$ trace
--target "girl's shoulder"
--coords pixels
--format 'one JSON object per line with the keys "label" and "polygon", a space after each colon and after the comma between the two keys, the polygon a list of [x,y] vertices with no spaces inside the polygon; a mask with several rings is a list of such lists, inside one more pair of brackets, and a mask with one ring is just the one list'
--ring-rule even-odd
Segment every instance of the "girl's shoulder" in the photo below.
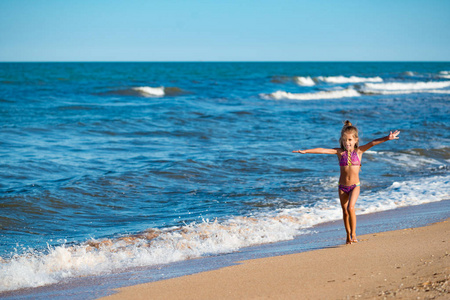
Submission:
{"label": "girl's shoulder", "polygon": [[359,159],[360,159],[361,162],[363,154],[365,151],[363,151],[358,148],[356,151],[357,154]]}
{"label": "girl's shoulder", "polygon": [[357,154],[360,156],[366,151],[361,150],[359,147],[356,149]]}
{"label": "girl's shoulder", "polygon": [[332,148],[337,151],[337,154],[339,158],[340,158],[345,151],[346,150],[344,150],[340,148]]}

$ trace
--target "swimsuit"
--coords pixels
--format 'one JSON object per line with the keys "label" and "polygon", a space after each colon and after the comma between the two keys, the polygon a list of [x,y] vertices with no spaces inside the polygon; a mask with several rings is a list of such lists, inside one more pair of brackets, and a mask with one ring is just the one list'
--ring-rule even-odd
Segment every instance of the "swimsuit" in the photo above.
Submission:
{"label": "swimsuit", "polygon": [[347,152],[349,151],[344,151],[341,156],[339,163],[340,166],[361,166],[361,163],[358,156],[356,151],[354,151],[350,153]]}
{"label": "swimsuit", "polygon": [[[340,166],[361,166],[361,163],[358,156],[356,151],[354,151],[350,153],[346,151],[342,153],[339,163]],[[357,183],[349,186],[339,184],[339,189],[345,193],[350,194],[353,190],[355,187],[360,186],[360,182]]]}
{"label": "swimsuit", "polygon": [[345,193],[347,194],[351,194],[349,193],[352,192],[355,187],[360,186],[360,182],[357,182],[359,183],[349,186],[339,184],[339,189]]}

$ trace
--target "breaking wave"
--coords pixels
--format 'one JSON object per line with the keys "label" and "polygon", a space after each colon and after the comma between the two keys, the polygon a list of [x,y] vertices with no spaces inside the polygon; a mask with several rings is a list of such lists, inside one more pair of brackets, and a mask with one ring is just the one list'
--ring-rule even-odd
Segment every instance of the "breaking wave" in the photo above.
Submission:
{"label": "breaking wave", "polygon": [[348,77],[342,76],[330,76],[328,77],[320,76],[312,78],[308,76],[309,77],[303,77],[299,76],[294,78],[294,80],[298,85],[303,86],[313,86],[321,82],[333,84],[359,83],[370,82],[383,82],[383,79],[380,77],[362,77],[352,76]]}
{"label": "breaking wave", "polygon": [[433,82],[424,82],[402,83],[397,82],[378,84],[366,83],[365,86],[366,88],[374,90],[413,90],[434,89],[438,89],[443,88],[450,87],[450,81],[443,81],[439,82],[435,81]]}
{"label": "breaking wave", "polygon": [[314,80],[310,77],[295,77],[295,81],[298,85],[303,86],[314,86],[315,84]]}
{"label": "breaking wave", "polygon": [[432,81],[430,82],[414,82],[408,83],[398,82],[384,83],[380,84],[376,83],[367,83],[361,88],[360,92],[368,94],[400,94],[423,93],[450,93],[450,90],[444,90],[442,89],[450,87],[450,81]]}
{"label": "breaking wave", "polygon": [[132,88],[132,90],[145,97],[163,97],[165,94],[164,87],[151,87],[143,86],[145,87],[140,87]]}
{"label": "breaking wave", "polygon": [[142,97],[155,98],[159,98],[167,96],[173,96],[182,94],[186,93],[183,90],[177,87],[162,87],[164,86],[157,87],[143,86],[141,87],[134,87],[130,88],[111,91],[103,94],[110,95],[129,96]]}
{"label": "breaking wave", "polygon": [[338,90],[328,91],[321,91],[313,93],[291,93],[284,91],[279,91],[269,94],[262,94],[261,97],[265,99],[272,99],[279,100],[283,99],[298,100],[312,100],[329,99],[333,99],[349,97],[356,97],[360,96],[360,93],[353,89],[349,88],[349,89]]}
{"label": "breaking wave", "polygon": [[362,77],[352,76],[348,77],[340,76],[332,76],[326,77],[321,76],[314,78],[318,81],[322,81],[323,82],[336,84],[353,83],[374,82],[383,82],[383,79],[380,77]]}
{"label": "breaking wave", "polygon": [[[103,274],[128,268],[170,263],[209,255],[232,252],[244,247],[292,239],[297,235],[306,233],[312,226],[341,218],[341,210],[338,198],[322,200],[311,206],[304,206],[288,209],[282,209],[269,213],[244,217],[231,217],[223,221],[213,220],[205,220],[200,223],[192,223],[184,226],[161,229],[149,229],[142,233],[113,239],[91,240],[79,245],[63,245],[49,248],[41,252],[32,249],[27,254],[15,255],[9,259],[0,259],[0,292],[30,287],[42,286],[59,282],[65,278]],[[450,175],[421,178],[413,181],[395,182],[389,187],[380,191],[363,193],[358,203],[358,215],[450,199]]]}
{"label": "breaking wave", "polygon": [[439,73],[439,77],[441,78],[450,79],[450,71],[442,71]]}
{"label": "breaking wave", "polygon": [[[364,83],[361,85],[355,85],[349,86],[345,89],[304,93],[293,93],[285,91],[278,91],[268,94],[259,94],[264,99],[279,100],[283,99],[298,100],[309,100],[332,99],[337,99],[349,97],[357,97],[362,94],[371,95],[395,95],[421,93],[450,94],[450,81],[430,81],[428,82],[399,82],[377,83]],[[304,83],[304,85],[308,85],[310,77],[301,77],[301,79]]]}

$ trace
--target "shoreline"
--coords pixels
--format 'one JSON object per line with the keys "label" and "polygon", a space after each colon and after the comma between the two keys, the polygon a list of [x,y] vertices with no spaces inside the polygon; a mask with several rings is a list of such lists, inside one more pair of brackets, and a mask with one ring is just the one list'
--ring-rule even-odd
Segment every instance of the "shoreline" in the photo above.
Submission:
{"label": "shoreline", "polygon": [[[345,231],[341,220],[336,220],[319,224],[311,228],[309,232],[298,236],[291,240],[243,248],[238,251],[229,253],[176,262],[168,264],[137,268],[126,268],[114,273],[82,277],[73,277],[54,284],[32,288],[28,288],[0,293],[0,299],[46,299],[50,298],[55,299],[96,299],[113,294],[120,288],[133,286],[175,278],[183,278],[193,274],[217,270],[236,265],[240,262],[254,259],[267,258],[303,253],[336,247],[345,244]],[[366,234],[370,235],[390,231],[421,227],[446,220],[450,218],[450,200],[445,200],[415,206],[411,206],[385,211],[368,214],[358,215],[358,228],[359,238]]]}
{"label": "shoreline", "polygon": [[450,235],[450,219],[422,227],[368,234],[359,237],[360,242],[356,244],[332,247],[300,253],[242,261],[235,265],[211,271],[117,289],[118,293],[100,299],[108,300],[121,299],[262,299],[270,298],[283,299],[327,299],[392,297],[422,299],[427,298],[444,299],[450,296],[450,255],[448,245],[448,239]]}

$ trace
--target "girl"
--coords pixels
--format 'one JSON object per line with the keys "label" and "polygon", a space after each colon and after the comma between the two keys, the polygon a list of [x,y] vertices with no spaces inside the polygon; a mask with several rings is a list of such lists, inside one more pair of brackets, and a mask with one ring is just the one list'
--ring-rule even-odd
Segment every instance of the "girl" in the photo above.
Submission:
{"label": "girl", "polygon": [[357,243],[356,234],[356,225],[355,204],[360,193],[360,184],[359,175],[361,164],[362,154],[373,146],[377,145],[389,140],[398,139],[399,131],[391,132],[388,136],[374,140],[362,146],[359,146],[358,130],[351,122],[346,120],[342,129],[340,140],[340,148],[327,149],[325,148],[319,148],[303,150],[295,150],[294,153],[299,153],[304,154],[308,153],[319,154],[336,154],[338,158],[340,169],[340,175],[338,191],[343,213],[343,218],[345,227],[347,234],[346,244]]}

